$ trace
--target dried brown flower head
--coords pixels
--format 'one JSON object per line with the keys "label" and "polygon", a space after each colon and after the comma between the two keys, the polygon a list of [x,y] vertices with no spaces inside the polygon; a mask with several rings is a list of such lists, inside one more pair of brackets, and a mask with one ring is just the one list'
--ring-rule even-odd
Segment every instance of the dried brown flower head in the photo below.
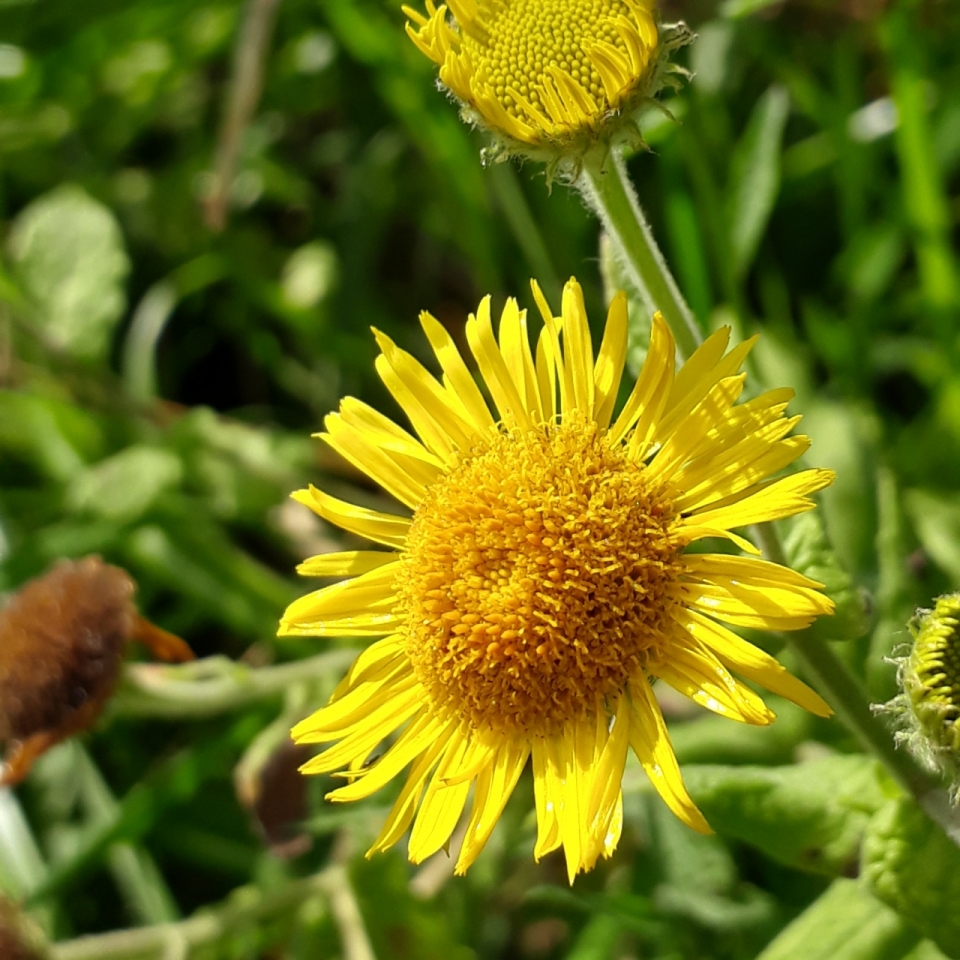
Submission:
{"label": "dried brown flower head", "polygon": [[99,557],[92,556],[76,561],[63,560],[43,576],[28,582],[0,612],[0,739],[7,743],[6,765],[0,784],[20,783],[34,760],[53,744],[93,724],[114,689],[127,643],[135,639],[142,641],[158,658],[174,662],[194,658],[191,650],[183,641],[141,618],[132,599],[137,586],[124,570],[104,563]]}
{"label": "dried brown flower head", "polygon": [[31,936],[23,919],[14,905],[4,898],[0,896],[0,960],[41,960],[41,955],[30,943],[37,938]]}

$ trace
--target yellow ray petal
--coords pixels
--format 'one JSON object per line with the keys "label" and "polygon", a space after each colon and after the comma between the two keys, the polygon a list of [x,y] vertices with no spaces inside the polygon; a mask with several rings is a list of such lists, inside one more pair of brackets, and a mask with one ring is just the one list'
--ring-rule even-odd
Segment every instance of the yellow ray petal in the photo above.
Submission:
{"label": "yellow ray petal", "polygon": [[788,607],[784,605],[785,591],[778,593],[779,603],[768,597],[762,596],[764,591],[747,590],[743,589],[729,590],[723,585],[711,583],[679,583],[670,586],[669,592],[683,604],[722,621],[736,625],[755,629],[786,630],[802,629],[812,622],[821,610],[811,602],[801,606],[797,604]]}
{"label": "yellow ray petal", "polygon": [[462,875],[476,859],[489,838],[520,776],[530,751],[528,743],[508,741],[501,745],[492,764],[485,768],[478,777],[469,824],[455,870],[458,875]]}
{"label": "yellow ray petal", "polygon": [[[671,413],[693,394],[694,387],[705,379],[720,361],[728,345],[731,331],[729,326],[724,326],[706,339],[685,362],[677,372],[667,403],[665,413]],[[691,410],[700,397],[686,408]]]}
{"label": "yellow ray petal", "polygon": [[718,461],[713,472],[705,461],[701,469],[703,480],[696,485],[688,485],[683,477],[676,477],[676,488],[687,491],[673,501],[679,512],[688,512],[704,509],[743,491],[793,463],[810,448],[810,438],[804,435],[784,439],[765,448],[758,448],[755,456],[737,461],[730,457],[726,465]]}
{"label": "yellow ray petal", "polygon": [[648,466],[652,476],[667,479],[689,460],[691,452],[707,433],[736,401],[743,389],[746,374],[725,378],[711,388],[703,399],[686,417],[681,428],[675,430],[663,444]]}
{"label": "yellow ray petal", "polygon": [[331,496],[311,485],[308,489],[294,492],[290,497],[306,506],[324,519],[346,531],[384,545],[400,549],[405,545],[411,522],[409,518],[391,515],[351,504]]}
{"label": "yellow ray petal", "polygon": [[742,537],[728,530],[715,526],[698,524],[689,521],[682,524],[679,530],[678,540],[684,545],[706,538],[715,538],[726,539],[733,543],[741,550],[751,555],[760,556],[761,552],[754,544]]}
{"label": "yellow ray petal", "polygon": [[719,423],[708,433],[703,442],[694,452],[695,457],[709,450],[720,451],[738,443],[754,434],[769,424],[783,417],[787,407],[795,392],[787,387],[768,391],[759,396],[741,403],[727,411]]}
{"label": "yellow ray petal", "polygon": [[[731,349],[727,354],[710,366],[702,369],[699,362],[695,371],[700,376],[692,377],[688,388],[684,372],[694,361],[701,349],[705,348],[714,339],[710,337],[677,374],[677,383],[681,383],[686,390],[683,394],[676,388],[665,409],[657,438],[660,442],[664,442],[683,422],[688,415],[701,401],[715,384],[736,374],[757,339],[756,335]],[[726,337],[721,337],[718,341],[726,345]]]}
{"label": "yellow ray petal", "polygon": [[823,588],[823,584],[785,566],[761,559],[741,557],[727,554],[687,554],[678,559],[685,576],[707,581],[717,577],[729,578],[759,587],[772,586],[779,586],[817,590]]}
{"label": "yellow ray petal", "polygon": [[[428,465],[392,452],[387,452],[377,447],[362,433],[348,426],[338,414],[329,414],[324,421],[327,432],[319,435],[327,444],[361,472],[369,476],[394,497],[409,507],[414,508],[420,503],[431,480],[430,473],[425,476],[422,472]],[[434,469],[432,476],[434,480],[438,474]]]}
{"label": "yellow ray petal", "polygon": [[449,381],[452,388],[469,414],[474,430],[481,435],[490,431],[494,426],[494,420],[482,395],[453,340],[441,323],[428,313],[424,312],[420,316],[421,324],[436,355],[441,367]]}
{"label": "yellow ray petal", "polygon": [[629,730],[630,744],[653,785],[673,813],[697,832],[707,834],[713,832],[686,791],[660,708],[645,677],[638,674],[629,683],[631,708]]}
{"label": "yellow ray petal", "polygon": [[413,821],[426,779],[436,764],[447,744],[446,740],[438,739],[414,761],[406,779],[405,784],[386,819],[380,832],[366,854],[368,858],[377,852],[385,851],[397,842]]}
{"label": "yellow ray petal", "polygon": [[476,315],[471,315],[466,324],[466,331],[468,342],[503,422],[508,426],[518,426],[527,430],[532,424],[508,370],[494,336],[490,316],[490,299],[488,295],[482,302]]}
{"label": "yellow ray petal", "polygon": [[610,723],[609,733],[598,761],[597,777],[588,812],[591,833],[603,855],[609,857],[615,848],[622,828],[622,797],[621,788],[629,741],[629,705],[625,696],[621,696],[617,702]]}
{"label": "yellow ray petal", "polygon": [[625,294],[621,291],[614,298],[610,305],[603,337],[594,372],[595,392],[594,419],[600,428],[607,428],[610,424],[620,385],[626,357],[628,342],[628,302]]}
{"label": "yellow ray petal", "polygon": [[592,782],[596,765],[602,746],[598,741],[598,734],[605,734],[605,728],[590,717],[572,721],[569,728],[556,742],[558,750],[562,781],[562,801],[559,813],[559,825],[569,882],[572,883],[576,875],[591,858],[588,815]]}
{"label": "yellow ray petal", "polygon": [[618,846],[622,833],[624,817],[623,810],[623,794],[621,789],[617,795],[614,806],[611,812],[604,838],[603,849],[602,853],[605,858],[610,858]]}
{"label": "yellow ray petal", "polygon": [[391,612],[396,602],[396,577],[398,564],[387,564],[356,577],[330,585],[299,598],[288,606],[283,616],[283,624],[292,624],[350,617],[358,617],[374,612],[379,614]]}
{"label": "yellow ray petal", "polygon": [[307,559],[296,568],[299,575],[310,577],[355,577],[396,562],[400,558],[400,553],[384,551],[355,551],[334,552],[315,556]]}
{"label": "yellow ray petal", "polygon": [[559,813],[563,802],[562,795],[563,787],[561,773],[555,760],[556,750],[546,738],[535,738],[532,743],[531,751],[538,833],[534,851],[534,860],[539,861],[543,856],[559,847],[561,843],[559,820]]}
{"label": "yellow ray petal", "polygon": [[711,648],[723,663],[746,678],[787,699],[818,716],[829,717],[834,713],[829,705],[813,690],[793,675],[773,657],[738,636],[720,624],[692,610],[682,610],[675,614],[677,619],[693,637]]}
{"label": "yellow ray petal", "polygon": [[408,855],[411,862],[419,863],[439,850],[449,839],[461,815],[469,793],[471,782],[467,781],[450,786],[443,781],[463,763],[468,749],[468,738],[458,731],[450,743],[428,787],[415,822],[408,846]]}
{"label": "yellow ray petal", "polygon": [[365,683],[378,682],[392,672],[395,664],[406,657],[403,637],[395,634],[377,641],[362,649],[342,680],[331,695],[330,702],[337,700],[356,686]]}
{"label": "yellow ray petal", "polygon": [[526,320],[526,311],[521,311],[515,298],[508,298],[501,315],[499,333],[501,354],[525,409],[532,415],[535,422],[542,422],[543,416],[535,366],[531,352]]}
{"label": "yellow ray petal", "polygon": [[493,764],[497,746],[487,742],[479,736],[473,736],[468,743],[465,754],[457,770],[451,769],[444,774],[443,781],[444,785],[452,786],[464,783],[470,783],[479,776],[482,771]]}
{"label": "yellow ray petal", "polygon": [[442,435],[441,442],[451,446],[469,446],[474,430],[468,419],[463,417],[463,406],[455,395],[451,395],[411,354],[398,348],[394,342],[384,334],[375,330],[375,336],[382,351],[383,363],[378,362],[378,372],[385,373],[388,366],[394,375],[384,380],[391,392],[410,417],[419,434],[418,422],[424,424],[432,433],[431,421]]}
{"label": "yellow ray petal", "polygon": [[630,430],[636,425],[631,441],[631,453],[638,458],[643,458],[652,439],[657,430],[661,413],[669,395],[674,376],[676,342],[661,315],[657,312],[652,319],[651,338],[647,356],[635,386],[610,432],[611,443],[620,443]]}
{"label": "yellow ray petal", "polygon": [[[379,743],[419,711],[427,712],[423,705],[423,692],[415,687],[400,694],[369,715],[362,724],[341,742],[308,761],[299,768],[305,774],[327,773],[347,765],[357,757],[367,757]],[[307,735],[296,742],[309,743],[311,739]]]}
{"label": "yellow ray petal", "polygon": [[753,691],[736,680],[709,650],[692,640],[683,644],[675,633],[662,660],[652,661],[648,666],[648,672],[658,677],[675,689],[707,709],[729,719],[760,726],[770,725],[776,716]]}
{"label": "yellow ray petal", "polygon": [[807,497],[833,483],[835,475],[833,471],[819,468],[802,471],[776,481],[727,505],[694,513],[679,524],[679,528],[700,526],[728,529],[785,518],[814,508],[815,503]]}
{"label": "yellow ray petal", "polygon": [[690,579],[684,584],[693,589],[689,592],[708,599],[703,602],[708,605],[711,600],[727,601],[730,610],[746,606],[761,616],[784,617],[809,617],[831,614],[835,608],[833,602],[816,588],[822,586],[783,567],[753,558],[730,558],[726,562],[720,558],[714,557],[706,560],[691,560],[684,557],[684,576]]}
{"label": "yellow ray petal", "polygon": [[333,701],[296,725],[290,733],[296,742],[322,743],[344,738],[378,709],[389,701],[413,688],[417,682],[409,663],[399,658],[390,671],[377,681],[359,684],[343,696]]}
{"label": "yellow ray petal", "polygon": [[400,454],[405,457],[423,461],[438,469],[443,469],[444,465],[443,461],[428,449],[418,440],[387,417],[366,404],[352,397],[347,397],[341,400],[339,411],[344,422],[365,435],[380,449]]}
{"label": "yellow ray petal", "polygon": [[452,726],[449,722],[425,711],[413,721],[383,756],[351,783],[327,793],[325,798],[332,802],[347,802],[366,798],[380,789],[395,777],[410,763],[438,739],[450,737]]}
{"label": "yellow ray petal", "polygon": [[550,332],[545,326],[541,331],[537,344],[536,367],[538,384],[544,423],[554,423],[557,412],[557,369]]}
{"label": "yellow ray petal", "polygon": [[562,308],[565,363],[570,367],[573,390],[573,402],[576,408],[588,415],[593,415],[595,393],[593,351],[582,289],[577,281],[572,278],[564,285],[562,300]]}
{"label": "yellow ray petal", "polygon": [[785,437],[802,418],[798,416],[792,418],[776,417],[761,425],[759,416],[751,423],[744,424],[734,432],[736,436],[726,435],[722,429],[710,431],[715,435],[698,444],[691,453],[686,466],[676,475],[675,480],[678,490],[691,491],[699,484],[710,478],[712,466],[721,477],[726,470],[736,470],[756,460]]}

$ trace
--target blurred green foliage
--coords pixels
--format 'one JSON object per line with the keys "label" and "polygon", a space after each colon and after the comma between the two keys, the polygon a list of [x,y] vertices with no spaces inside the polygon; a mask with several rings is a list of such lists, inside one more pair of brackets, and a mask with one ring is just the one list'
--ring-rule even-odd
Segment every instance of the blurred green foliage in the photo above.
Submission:
{"label": "blurred green foliage", "polygon": [[[142,610],[204,655],[225,654],[199,679],[218,692],[208,713],[134,667],[114,708],[88,738],[50,753],[18,795],[0,794],[0,887],[25,901],[64,959],[85,957],[78,935],[197,916],[124,956],[240,958],[457,958],[801,960],[934,960],[957,948],[952,919],[932,920],[915,883],[928,867],[907,841],[914,831],[937,864],[956,859],[888,798],[893,790],[838,723],[815,720],[784,704],[774,729],[744,729],[665,701],[692,790],[719,834],[696,837],[668,815],[634,768],[627,771],[625,836],[614,858],[568,889],[555,855],[532,864],[531,788],[524,780],[482,859],[460,880],[444,856],[414,870],[399,851],[364,861],[389,797],[342,810],[323,806],[324,783],[298,781],[284,730],[330,692],[344,661],[318,658],[320,643],[272,640],[279,612],[302,589],[291,574],[299,558],[336,547],[338,534],[284,498],[307,481],[373,506],[382,496],[308,438],[344,393],[396,412],[373,371],[372,324],[423,356],[416,315],[428,308],[455,332],[483,294],[527,296],[530,275],[556,299],[560,279],[576,273],[597,321],[603,304],[597,228],[578,198],[532,165],[480,167],[481,142],[434,86],[433,70],[406,39],[395,0],[282,0],[268,43],[262,97],[240,138],[231,180],[220,191],[216,166],[237,41],[255,2],[0,0],[0,588],[10,591],[60,557],[99,553],[136,576]],[[842,625],[823,625],[876,701],[892,694],[891,654],[914,607],[960,582],[960,282],[955,241],[960,192],[960,8],[950,0],[675,0],[663,16],[685,16],[700,35],[686,54],[695,79],[667,103],[678,123],[651,112],[644,127],[652,151],[632,157],[629,169],[666,254],[701,324],[763,332],[752,371],[768,383],[794,386],[815,462],[838,470],[838,482],[823,495],[823,520],[846,571],[821,550],[821,531],[800,538],[796,554],[847,599]],[[863,834],[871,889],[852,879]],[[281,684],[248,676],[303,661]],[[897,863],[876,837],[900,836]],[[226,227],[216,230],[216,203],[226,203]],[[630,364],[643,352],[640,322]],[[869,630],[861,600],[873,596]]]}

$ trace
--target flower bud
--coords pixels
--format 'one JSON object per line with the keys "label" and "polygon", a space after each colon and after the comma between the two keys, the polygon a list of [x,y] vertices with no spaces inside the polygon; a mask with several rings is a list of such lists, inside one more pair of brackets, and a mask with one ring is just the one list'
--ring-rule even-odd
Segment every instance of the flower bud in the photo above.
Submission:
{"label": "flower bud", "polygon": [[523,155],[543,161],[565,173],[574,172],[585,153],[598,144],[605,147],[621,138],[643,144],[636,123],[638,114],[665,84],[674,83],[683,70],[670,63],[669,54],[692,38],[684,24],[658,24],[653,0],[601,0],[590,5],[579,0],[517,0],[507,4],[494,0],[450,0],[440,7],[426,0],[426,15],[406,6],[407,32],[420,51],[438,65],[440,82],[459,101],[463,118],[489,132],[494,156]]}
{"label": "flower bud", "polygon": [[960,592],[938,597],[932,610],[919,610],[909,626],[913,639],[912,645],[903,657],[895,660],[901,693],[878,710],[892,714],[900,728],[896,735],[897,741],[906,745],[925,766],[951,778],[955,797],[960,783],[960,692]]}

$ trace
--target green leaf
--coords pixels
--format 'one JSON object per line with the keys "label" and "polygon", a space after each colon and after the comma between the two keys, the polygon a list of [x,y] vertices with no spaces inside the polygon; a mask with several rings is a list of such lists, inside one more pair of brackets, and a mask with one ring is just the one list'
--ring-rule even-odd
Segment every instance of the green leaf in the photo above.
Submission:
{"label": "green leaf", "polygon": [[783,0],[725,0],[719,7],[719,12],[722,17],[730,19],[736,19],[744,17],[763,11]]}
{"label": "green leaf", "polygon": [[35,309],[34,319],[50,345],[84,359],[104,359],[109,348],[110,335],[127,308],[123,284],[129,271],[129,263],[119,226],[110,210],[77,186],[67,185],[55,189],[29,204],[15,220],[10,237],[10,251],[23,292]]}
{"label": "green leaf", "polygon": [[858,882],[847,879],[838,879],[802,914],[782,931],[756,960],[899,960],[916,944],[918,937],[896,914],[877,900]]}
{"label": "green leaf", "polygon": [[780,158],[783,133],[790,107],[789,97],[784,87],[772,86],[762,96],[753,110],[746,130],[734,153],[730,191],[730,255],[733,261],[733,272],[740,277],[744,276],[751,266],[773,210],[780,184]]}
{"label": "green leaf", "polygon": [[787,764],[792,761],[797,744],[810,737],[812,715],[788,702],[768,696],[766,700],[777,715],[777,722],[768,728],[730,722],[725,718],[709,714],[671,725],[670,734],[675,754],[682,764],[707,763],[773,765]]}
{"label": "green leaf", "polygon": [[854,584],[851,577],[840,561],[826,533],[820,514],[814,511],[797,516],[792,522],[784,543],[784,549],[791,567],[824,585],[824,592],[837,604],[833,617],[819,617],[809,629],[822,640],[852,640],[863,636],[869,628],[869,614],[864,592]]}
{"label": "green leaf", "polygon": [[960,957],[960,915],[956,908],[960,894],[960,849],[911,800],[897,799],[888,803],[872,820],[863,847],[862,873],[872,892],[938,945],[950,957]]}
{"label": "green leaf", "polygon": [[797,765],[778,767],[687,766],[683,774],[690,794],[717,833],[749,843],[779,862],[815,873],[837,876],[846,873],[857,860],[860,842],[870,820],[888,799],[878,762],[863,755],[829,757]]}
{"label": "green leaf", "polygon": [[90,513],[109,520],[129,521],[141,517],[164,491],[178,485],[183,473],[180,458],[171,451],[144,445],[134,445],[76,475],[66,491],[66,506],[79,513]]}
{"label": "green leaf", "polygon": [[60,481],[67,480],[83,469],[85,460],[99,455],[103,441],[102,428],[95,418],[81,408],[56,400],[10,391],[0,391],[0,449],[8,450],[30,461],[48,478]]}
{"label": "green leaf", "polygon": [[623,935],[623,926],[617,917],[607,914],[598,914],[591,919],[580,933],[572,948],[566,955],[565,960],[610,960],[618,954],[617,947]]}
{"label": "green leaf", "polygon": [[878,418],[866,409],[817,397],[805,403],[803,429],[812,439],[810,462],[831,469],[836,473],[835,481],[818,496],[822,503],[824,521],[832,543],[841,563],[856,575],[876,568],[875,539],[876,528],[874,464],[882,428]]}

